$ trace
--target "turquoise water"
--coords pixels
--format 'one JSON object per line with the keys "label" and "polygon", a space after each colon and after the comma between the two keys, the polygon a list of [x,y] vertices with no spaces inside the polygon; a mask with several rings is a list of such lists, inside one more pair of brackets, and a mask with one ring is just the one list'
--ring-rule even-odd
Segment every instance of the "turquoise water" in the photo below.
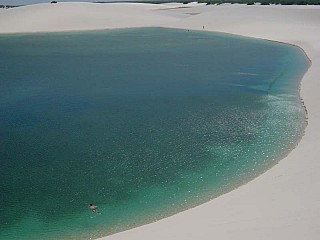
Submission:
{"label": "turquoise water", "polygon": [[[305,127],[305,113],[299,97],[299,82],[310,64],[302,51],[295,47],[274,42],[251,39],[224,34],[155,28],[72,33],[21,35],[0,35],[0,203],[0,239],[87,239],[111,234],[168,216],[214,198],[247,182],[275,164],[295,147],[302,135]],[[89,202],[98,205],[102,215],[93,215],[88,208]]]}

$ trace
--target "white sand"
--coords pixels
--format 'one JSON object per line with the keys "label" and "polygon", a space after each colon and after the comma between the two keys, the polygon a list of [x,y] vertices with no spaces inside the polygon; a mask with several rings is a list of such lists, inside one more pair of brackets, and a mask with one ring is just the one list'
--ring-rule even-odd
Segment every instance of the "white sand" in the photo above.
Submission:
{"label": "white sand", "polygon": [[189,5],[173,4],[158,5],[142,4],[117,4],[60,3],[56,4],[42,4],[12,9],[0,9],[0,33],[83,30],[151,26],[175,27],[201,30],[204,24],[205,30],[214,31],[219,31],[284,42],[300,46],[312,61],[312,66],[302,80],[301,95],[307,108],[309,121],[305,134],[298,147],[277,165],[256,179],[237,189],[205,204],[157,222],[107,237],[106,240],[131,239],[129,240],[144,239],[160,240],[169,239],[181,240],[194,239],[217,239],[221,240],[230,239],[260,240],[267,239],[298,239],[311,240],[320,239],[320,162],[318,156],[320,156],[320,106],[320,81],[320,7],[312,6],[254,6],[232,5],[210,6],[193,4]]}

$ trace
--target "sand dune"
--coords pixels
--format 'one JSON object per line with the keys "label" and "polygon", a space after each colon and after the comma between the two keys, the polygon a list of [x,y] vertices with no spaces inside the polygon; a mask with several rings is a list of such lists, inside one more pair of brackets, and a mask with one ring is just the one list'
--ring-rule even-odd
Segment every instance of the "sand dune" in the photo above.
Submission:
{"label": "sand dune", "polygon": [[200,4],[164,4],[160,5],[142,4],[126,4],[60,3],[56,4],[42,4],[11,9],[0,9],[0,33],[45,32],[103,29],[154,26],[169,27],[202,30],[203,25],[207,31],[218,31],[294,44],[302,48],[306,53],[312,62],[312,66],[302,80],[301,95],[308,111],[308,125],[304,136],[297,148],[277,165],[256,179],[237,189],[205,204],[154,223],[104,238],[107,239],[150,239],[154,240],[159,239],[209,239],[244,239],[248,240],[277,239],[318,239],[320,235],[320,189],[318,185],[320,181],[320,162],[317,158],[320,154],[320,109],[318,105],[320,101],[320,33],[320,7],[312,6],[255,6],[233,5],[207,6]]}

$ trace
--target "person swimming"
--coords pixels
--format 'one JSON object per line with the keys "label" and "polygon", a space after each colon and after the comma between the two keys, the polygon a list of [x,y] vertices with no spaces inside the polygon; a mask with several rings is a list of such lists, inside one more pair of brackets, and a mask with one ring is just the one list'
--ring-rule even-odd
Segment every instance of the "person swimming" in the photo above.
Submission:
{"label": "person swimming", "polygon": [[91,209],[93,213],[98,214],[99,214],[98,207],[94,205],[91,203],[89,205],[89,209]]}

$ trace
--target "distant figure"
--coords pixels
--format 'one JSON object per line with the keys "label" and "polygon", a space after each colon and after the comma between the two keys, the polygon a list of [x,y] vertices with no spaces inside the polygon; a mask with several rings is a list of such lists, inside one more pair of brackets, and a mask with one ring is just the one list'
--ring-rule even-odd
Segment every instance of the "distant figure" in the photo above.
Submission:
{"label": "distant figure", "polygon": [[204,31],[204,27],[203,25],[203,29]]}
{"label": "distant figure", "polygon": [[94,205],[91,203],[90,202],[89,207],[92,211],[93,213],[98,214],[99,214],[98,207]]}

